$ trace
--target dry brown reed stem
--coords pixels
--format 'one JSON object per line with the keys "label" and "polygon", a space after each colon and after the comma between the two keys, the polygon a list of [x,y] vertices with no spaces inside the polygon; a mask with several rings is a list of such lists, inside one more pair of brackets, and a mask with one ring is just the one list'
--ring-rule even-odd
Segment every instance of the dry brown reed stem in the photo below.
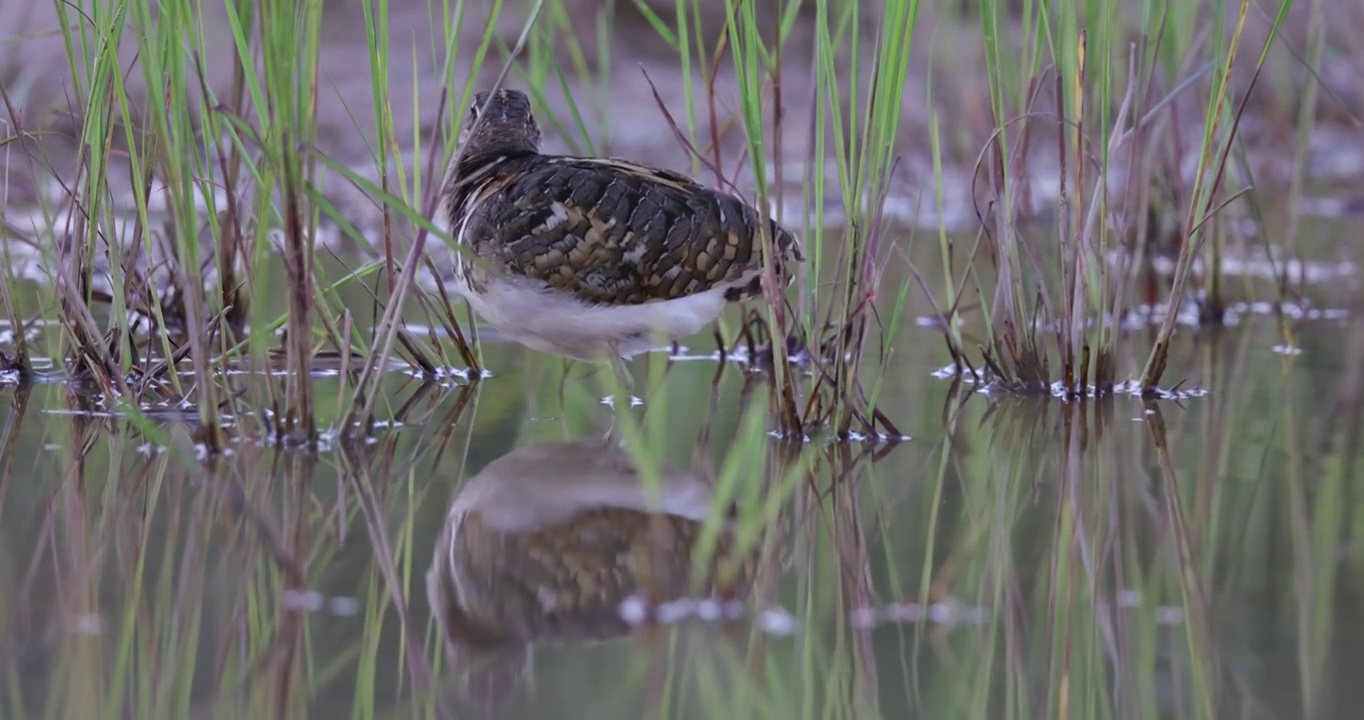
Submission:
{"label": "dry brown reed stem", "polygon": [[292,143],[286,138],[281,144],[283,179],[281,190],[284,202],[284,249],[283,258],[288,290],[286,333],[287,398],[289,403],[282,430],[292,434],[296,423],[301,423],[304,442],[311,443],[317,439],[312,400],[311,366],[313,246],[311,237],[305,235],[303,215],[301,179],[296,176]]}
{"label": "dry brown reed stem", "polygon": [[[0,272],[0,301],[4,306],[4,311],[11,324],[15,345],[14,356],[9,359],[11,367],[19,371],[21,378],[26,379],[32,376],[25,324],[16,309],[11,286],[13,279],[12,271]],[[5,209],[8,205],[8,186],[0,187],[0,243],[6,268],[13,268],[10,252],[10,243],[20,241],[22,236],[9,222],[5,216]],[[12,133],[10,137],[0,141],[0,149],[11,141],[28,136],[21,121],[21,117],[13,103],[4,82],[0,82],[0,99],[4,104]]]}
{"label": "dry brown reed stem", "polygon": [[[1201,249],[1206,234],[1202,227],[1228,202],[1235,199],[1236,194],[1220,205],[1216,204],[1230,155],[1245,111],[1262,71],[1269,43],[1273,41],[1278,27],[1276,23],[1257,62],[1239,102],[1236,106],[1221,149],[1214,159],[1215,145],[1211,140],[1205,144],[1200,168],[1191,197],[1198,198],[1206,179],[1205,170],[1210,166],[1213,174],[1205,192],[1202,207],[1191,204],[1186,217],[1181,250],[1165,319],[1160,327],[1156,341],[1141,377],[1141,387],[1146,394],[1154,393],[1167,365],[1169,348],[1177,317],[1177,310],[1183,300],[1189,276],[1192,272],[1192,256]],[[1209,112],[1217,112],[1224,106],[1229,90],[1231,68],[1238,52],[1250,0],[1242,0],[1225,64],[1225,82],[1218,87],[1218,94],[1209,107]],[[1211,270],[1215,278],[1222,272],[1218,262]],[[1214,120],[1210,126],[1219,130],[1223,124]],[[1210,300],[1217,306],[1222,299],[1215,297]]]}
{"label": "dry brown reed stem", "polygon": [[[764,298],[769,306],[781,342],[772,342],[775,391],[772,395],[781,427],[789,432],[804,433],[798,413],[798,393],[790,364],[785,340],[790,334],[791,315],[787,312],[790,307],[784,288],[777,278],[775,264],[771,260],[779,257],[768,222],[759,222],[762,253],[765,260],[761,284]],[[776,206],[777,217],[781,217],[784,194],[781,183],[783,161],[781,151],[782,121],[780,60],[782,43],[776,42],[775,59],[770,78],[772,88],[771,107],[774,164],[778,190]],[[757,206],[762,208],[769,207],[766,184],[758,189]],[[772,18],[779,28],[774,37],[780,37],[780,9]]]}

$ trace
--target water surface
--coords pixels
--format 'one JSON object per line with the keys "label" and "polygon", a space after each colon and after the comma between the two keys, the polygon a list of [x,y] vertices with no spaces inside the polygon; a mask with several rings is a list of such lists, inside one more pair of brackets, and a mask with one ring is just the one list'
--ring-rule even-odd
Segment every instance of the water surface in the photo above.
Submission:
{"label": "water surface", "polygon": [[[486,346],[491,377],[474,384],[427,385],[398,372],[388,378],[380,414],[393,420],[360,439],[331,438],[316,456],[241,438],[220,458],[194,463],[191,420],[171,415],[147,428],[95,407],[64,381],[4,387],[0,492],[0,641],[5,717],[226,717],[266,711],[275,716],[462,716],[473,707],[515,717],[811,717],[1184,717],[1344,717],[1358,694],[1361,546],[1357,497],[1364,328],[1351,319],[1305,321],[1296,327],[1297,354],[1274,352],[1282,339],[1272,317],[1253,316],[1225,331],[1180,334],[1171,375],[1207,392],[1178,402],[1122,398],[1085,402],[993,397],[932,376],[947,358],[934,331],[905,319],[881,404],[911,440],[878,444],[816,439],[802,447],[768,437],[765,375],[706,360],[635,362],[643,399],[643,463],[623,449],[591,369],[509,346]],[[320,423],[335,423],[337,377],[319,377]]]}

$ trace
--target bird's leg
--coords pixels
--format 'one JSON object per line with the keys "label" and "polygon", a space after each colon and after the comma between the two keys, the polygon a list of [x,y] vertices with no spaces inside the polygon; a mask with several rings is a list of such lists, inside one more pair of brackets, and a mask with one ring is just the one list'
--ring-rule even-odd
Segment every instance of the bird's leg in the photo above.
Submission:
{"label": "bird's leg", "polygon": [[608,350],[604,359],[610,368],[610,380],[604,383],[608,397],[613,405],[617,399],[617,390],[623,390],[626,407],[630,407],[630,400],[632,396],[634,381],[624,359],[614,348]]}
{"label": "bird's leg", "polygon": [[609,444],[614,444],[616,440],[617,418],[616,413],[613,411],[608,413],[608,427],[602,438],[603,442]]}
{"label": "bird's leg", "polygon": [[622,384],[627,400],[632,396],[634,382],[633,377],[623,357],[613,353],[611,361],[613,371]]}
{"label": "bird's leg", "polygon": [[[617,426],[617,420],[616,415],[620,407],[624,407],[625,411],[629,411],[632,405],[633,377],[623,357],[613,347],[607,354],[605,359],[610,371],[603,383],[607,401],[611,407],[609,427],[603,438],[606,442],[614,442]],[[623,401],[623,406],[619,404]]]}
{"label": "bird's leg", "polygon": [[569,437],[568,430],[568,418],[567,387],[568,381],[572,367],[568,360],[564,360],[562,373],[560,374],[558,390],[559,412],[560,423],[565,433],[565,437]]}

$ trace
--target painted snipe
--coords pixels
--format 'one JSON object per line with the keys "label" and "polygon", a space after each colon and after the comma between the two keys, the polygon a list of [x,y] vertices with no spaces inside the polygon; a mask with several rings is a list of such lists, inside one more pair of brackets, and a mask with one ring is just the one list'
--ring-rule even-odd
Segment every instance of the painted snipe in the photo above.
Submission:
{"label": "painted snipe", "polygon": [[684,175],[623,160],[540,154],[541,135],[525,93],[506,89],[477,94],[460,138],[461,147],[444,176],[436,223],[444,226],[464,249],[448,270],[454,287],[483,319],[511,339],[536,350],[587,361],[608,361],[620,368],[619,359],[695,334],[715,319],[728,303],[760,296],[763,269],[760,223],[766,222],[776,250],[773,266],[781,287],[789,285],[803,256],[798,239],[736,196],[705,187]]}

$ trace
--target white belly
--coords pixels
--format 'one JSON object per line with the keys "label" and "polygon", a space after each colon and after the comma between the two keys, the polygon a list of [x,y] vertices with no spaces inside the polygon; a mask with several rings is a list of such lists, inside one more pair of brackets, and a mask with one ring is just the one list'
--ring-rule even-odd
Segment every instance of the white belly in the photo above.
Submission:
{"label": "white belly", "polygon": [[[628,357],[697,333],[717,318],[726,305],[725,287],[719,287],[682,298],[635,305],[590,305],[564,291],[554,289],[542,282],[518,276],[492,276],[479,272],[482,292],[473,292],[464,276],[463,264],[456,255],[450,266],[454,277],[448,287],[465,297],[476,314],[510,339],[536,350],[583,360],[604,359],[612,353]],[[455,233],[457,244],[463,244],[467,220]],[[433,220],[447,232],[456,229],[445,227],[443,211]]]}
{"label": "white belly", "polygon": [[531,280],[519,278],[489,278],[482,293],[475,294],[461,277],[453,284],[480,317],[517,342],[537,350],[584,360],[603,359],[612,352],[627,357],[697,333],[716,319],[725,307],[724,288],[718,288],[678,299],[634,305],[588,305],[568,293]]}

